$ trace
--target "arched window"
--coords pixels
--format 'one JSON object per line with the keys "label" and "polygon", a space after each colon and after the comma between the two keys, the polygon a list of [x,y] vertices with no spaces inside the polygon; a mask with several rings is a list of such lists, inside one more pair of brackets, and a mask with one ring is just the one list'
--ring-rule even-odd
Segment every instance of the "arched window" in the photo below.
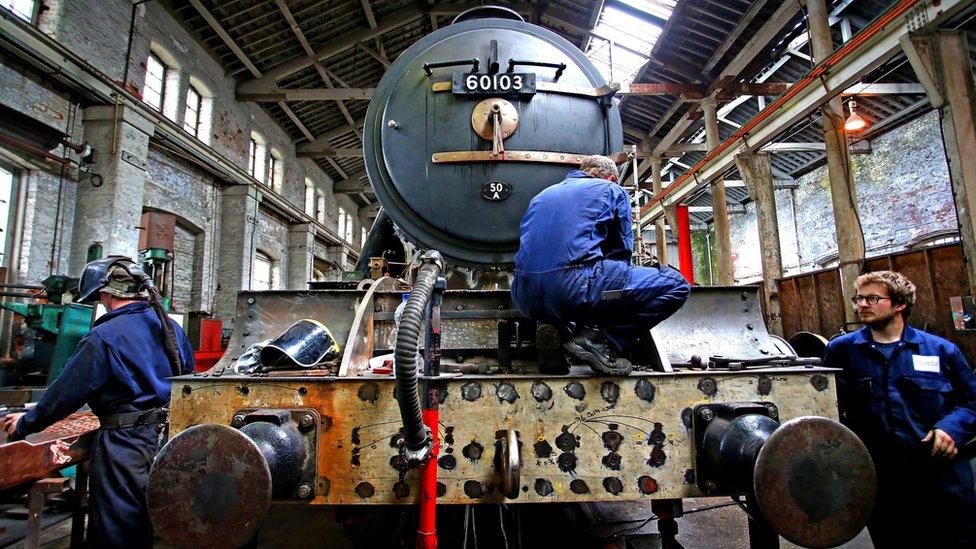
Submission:
{"label": "arched window", "polygon": [[283,161],[281,153],[275,149],[272,148],[268,158],[268,182],[270,187],[274,190],[280,192],[281,190],[283,179]]}
{"label": "arched window", "polygon": [[266,147],[264,138],[256,132],[252,132],[249,144],[248,163],[248,173],[255,179],[264,184],[266,174],[265,165]]}
{"label": "arched window", "polygon": [[6,8],[18,17],[30,23],[33,22],[33,18],[35,11],[35,0],[0,0],[0,7]]}
{"label": "arched window", "polygon": [[314,183],[309,178],[305,178],[305,213],[314,220],[316,215],[316,193]]}
{"label": "arched window", "polygon": [[183,129],[207,145],[210,143],[210,138],[212,119],[213,94],[207,89],[199,79],[191,76],[189,80],[189,86],[187,90]]}
{"label": "arched window", "polygon": [[202,96],[192,85],[188,87],[184,120],[184,130],[194,136],[199,137],[199,133],[202,107]]}
{"label": "arched window", "polygon": [[146,64],[146,74],[144,87],[142,93],[144,102],[158,111],[162,112],[163,105],[166,92],[166,68],[159,56],[151,52],[148,57]]}
{"label": "arched window", "polygon": [[153,42],[146,63],[146,72],[143,90],[143,100],[152,107],[174,122],[178,120],[178,110],[180,78],[179,66],[177,60],[163,48]]}
{"label": "arched window", "polygon": [[252,268],[250,289],[259,291],[264,290],[271,290],[274,286],[273,273],[274,260],[267,254],[256,250]]}
{"label": "arched window", "polygon": [[326,208],[325,193],[320,188],[317,193],[316,217],[318,222],[324,225],[326,221]]}

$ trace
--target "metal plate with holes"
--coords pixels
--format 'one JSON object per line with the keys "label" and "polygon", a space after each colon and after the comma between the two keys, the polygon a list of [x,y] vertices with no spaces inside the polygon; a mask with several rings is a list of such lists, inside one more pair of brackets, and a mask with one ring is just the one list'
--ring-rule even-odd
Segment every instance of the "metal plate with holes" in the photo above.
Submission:
{"label": "metal plate with holes", "polygon": [[508,101],[498,98],[491,98],[480,102],[472,109],[471,120],[471,125],[474,131],[485,140],[491,141],[494,137],[495,120],[496,112],[498,117],[498,125],[502,132],[502,139],[508,139],[518,128],[519,115],[514,105]]}
{"label": "metal plate with holes", "polygon": [[[455,504],[489,502],[620,501],[640,499],[694,497],[702,495],[695,484],[693,441],[690,431],[691,408],[698,403],[756,400],[760,374],[770,377],[771,393],[761,399],[776,404],[782,420],[813,414],[837,419],[834,382],[823,392],[810,390],[812,375],[834,376],[831,370],[816,368],[783,368],[764,371],[647,373],[620,378],[596,377],[582,371],[566,376],[506,375],[464,375],[437,382],[434,387],[442,402],[440,413],[438,480],[443,486],[439,502]],[[312,504],[358,504],[417,503],[418,470],[403,468],[397,449],[401,425],[391,377],[298,377],[254,378],[230,376],[204,378],[188,376],[174,380],[171,407],[171,432],[178,433],[191,425],[227,422],[231,411],[258,407],[314,409],[330,427],[319,431],[317,442],[317,486],[329,485],[328,492],[316,491]],[[502,476],[494,460],[499,432],[516,429],[521,446],[520,490],[514,500],[502,494]],[[706,392],[701,383],[706,376],[714,383]]]}

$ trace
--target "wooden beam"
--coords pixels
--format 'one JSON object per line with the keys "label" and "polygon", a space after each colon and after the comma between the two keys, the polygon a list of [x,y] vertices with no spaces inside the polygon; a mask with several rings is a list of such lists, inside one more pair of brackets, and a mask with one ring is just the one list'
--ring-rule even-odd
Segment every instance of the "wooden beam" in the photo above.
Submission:
{"label": "wooden beam", "polygon": [[756,0],[749,8],[723,42],[705,65],[703,72],[710,73],[733,45],[740,35],[749,25],[758,13],[766,4],[768,0]]}
{"label": "wooden beam", "polygon": [[314,136],[284,101],[279,101],[278,105],[292,121],[303,135],[310,141],[315,140]]}
{"label": "wooden beam", "polygon": [[338,148],[324,147],[320,150],[312,152],[297,151],[296,155],[300,158],[323,158],[327,157],[356,158],[361,158],[363,155],[363,148]]}
{"label": "wooden beam", "polygon": [[346,179],[334,182],[333,187],[333,193],[338,194],[357,194],[368,191],[372,192],[368,181],[363,183],[360,179],[366,175],[364,171],[361,170],[349,175]]}
{"label": "wooden beam", "polygon": [[191,5],[195,8],[211,27],[251,73],[256,78],[261,78],[263,73],[254,65],[243,51],[229,35],[206,7],[198,0],[189,0]]}
{"label": "wooden beam", "polygon": [[285,18],[288,24],[299,41],[300,44],[308,55],[312,55],[313,51],[309,43],[300,28],[296,20],[284,0],[275,0],[275,3]]}
{"label": "wooden beam", "polygon": [[[755,117],[661,193],[655,196],[649,204],[642,209],[641,216],[645,223],[662,215],[665,207],[680,202],[706,182],[724,173],[734,162],[735,155],[750,149],[754,150],[766,144],[818,108],[831,98],[840,94],[893,56],[899,49],[899,37],[904,34],[904,23],[900,18],[909,8],[903,4],[897,4],[859,33],[860,40],[853,40],[823,61],[782,96],[773,101],[759,116]],[[943,0],[938,7],[927,4],[917,6],[917,17],[928,22],[922,28],[934,28],[970,4],[968,0]]]}
{"label": "wooden beam", "polygon": [[373,51],[362,44],[358,44],[357,47],[380,63],[387,69],[389,68],[391,64],[388,59],[384,56],[382,56],[378,53]]}
{"label": "wooden beam", "polygon": [[253,93],[237,92],[236,97],[238,101],[272,102],[277,101],[327,101],[350,100],[370,100],[376,88],[322,88],[288,89],[277,88],[269,91]]}
{"label": "wooden beam", "polygon": [[[592,4],[588,18],[587,25],[590,30],[594,29],[598,23],[604,7],[605,0],[595,0]],[[583,37],[581,51],[586,52],[592,37],[590,34]]]}
{"label": "wooden beam", "polygon": [[[237,87],[240,92],[249,92],[266,91],[275,87],[275,81],[300,71],[313,65],[315,61],[324,59],[352,48],[357,44],[371,40],[386,33],[399,28],[424,15],[417,6],[411,5],[396,12],[378,23],[376,28],[356,30],[336,37],[315,50],[313,55],[302,56],[281,64],[270,70],[262,77],[242,83]],[[190,0],[195,3],[200,0]]]}
{"label": "wooden beam", "polygon": [[361,5],[362,7],[368,23],[371,29],[374,29],[378,26],[372,8],[371,8],[369,0],[360,0]]}
{"label": "wooden beam", "polygon": [[713,84],[713,88],[719,88],[723,87],[736,78],[759,54],[783,29],[801,9],[801,5],[795,1],[787,1],[782,4],[753,36],[749,41],[720,72]]}
{"label": "wooden beam", "polygon": [[844,95],[849,96],[869,97],[873,96],[890,95],[922,95],[926,94],[926,88],[921,83],[870,83],[866,84],[857,84],[845,90]]}
{"label": "wooden beam", "polygon": [[355,124],[340,126],[325,133],[319,136],[312,142],[300,145],[296,148],[298,152],[314,152],[325,148],[330,147],[330,141],[351,132],[355,133],[359,132],[364,123],[364,119],[354,120]]}
{"label": "wooden beam", "polygon": [[348,179],[349,175],[333,158],[327,157],[325,159],[339,175],[342,179]]}

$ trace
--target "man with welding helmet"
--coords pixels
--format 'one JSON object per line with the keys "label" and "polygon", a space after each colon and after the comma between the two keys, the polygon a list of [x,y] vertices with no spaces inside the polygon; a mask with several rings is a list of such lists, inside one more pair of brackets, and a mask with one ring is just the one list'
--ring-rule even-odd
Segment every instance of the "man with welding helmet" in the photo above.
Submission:
{"label": "man with welding helmet", "polygon": [[90,461],[88,543],[95,547],[151,547],[152,533],[146,499],[148,474],[167,425],[171,376],[192,372],[194,363],[192,347],[183,330],[165,315],[158,290],[138,265],[124,257],[111,257],[87,264],[80,282],[78,302],[100,302],[109,311],[96,320],[61,373],[34,408],[23,414],[11,414],[5,418],[3,427],[13,438],[21,438],[44,429],[74,412],[87,403],[101,422],[94,439]]}

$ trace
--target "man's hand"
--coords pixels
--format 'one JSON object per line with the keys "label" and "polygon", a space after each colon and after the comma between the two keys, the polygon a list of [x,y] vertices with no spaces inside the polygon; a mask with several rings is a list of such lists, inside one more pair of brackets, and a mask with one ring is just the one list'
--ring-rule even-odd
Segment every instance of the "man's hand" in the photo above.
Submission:
{"label": "man's hand", "polygon": [[932,448],[931,455],[934,457],[942,457],[948,459],[955,457],[958,452],[958,449],[952,437],[940,429],[931,429],[922,440],[923,443],[932,442]]}
{"label": "man's hand", "polygon": [[13,413],[6,415],[3,419],[2,430],[6,431],[9,437],[13,437],[15,434],[17,425],[20,419],[25,413]]}

